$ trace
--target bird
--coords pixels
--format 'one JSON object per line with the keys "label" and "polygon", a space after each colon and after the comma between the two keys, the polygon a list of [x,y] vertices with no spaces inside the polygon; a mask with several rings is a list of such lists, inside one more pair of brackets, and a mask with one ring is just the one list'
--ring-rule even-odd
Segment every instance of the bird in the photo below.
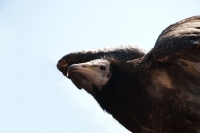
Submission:
{"label": "bird", "polygon": [[123,46],[99,50],[72,52],[62,57],[57,64],[57,69],[65,76],[71,80],[77,88],[86,90],[90,94],[91,94],[103,110],[104,110],[113,116],[120,124],[133,133],[200,133],[200,16],[193,16],[170,25],[159,35],[153,48],[148,52],[144,52],[142,49],[130,46]]}

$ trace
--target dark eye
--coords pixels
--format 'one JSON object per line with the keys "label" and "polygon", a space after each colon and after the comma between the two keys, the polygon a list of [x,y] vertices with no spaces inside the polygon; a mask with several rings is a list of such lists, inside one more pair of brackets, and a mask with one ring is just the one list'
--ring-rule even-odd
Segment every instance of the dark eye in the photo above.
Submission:
{"label": "dark eye", "polygon": [[103,66],[98,67],[101,69],[99,70],[106,70],[106,68],[107,67]]}

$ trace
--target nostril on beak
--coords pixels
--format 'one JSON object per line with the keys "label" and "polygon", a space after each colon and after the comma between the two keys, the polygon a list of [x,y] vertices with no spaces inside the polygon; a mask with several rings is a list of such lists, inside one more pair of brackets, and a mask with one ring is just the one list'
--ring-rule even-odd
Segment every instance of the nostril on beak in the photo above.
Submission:
{"label": "nostril on beak", "polygon": [[58,70],[62,72],[65,71],[66,67],[68,66],[66,61],[62,59],[63,60],[58,61],[57,66]]}
{"label": "nostril on beak", "polygon": [[81,65],[81,67],[86,68],[88,67],[85,65]]}

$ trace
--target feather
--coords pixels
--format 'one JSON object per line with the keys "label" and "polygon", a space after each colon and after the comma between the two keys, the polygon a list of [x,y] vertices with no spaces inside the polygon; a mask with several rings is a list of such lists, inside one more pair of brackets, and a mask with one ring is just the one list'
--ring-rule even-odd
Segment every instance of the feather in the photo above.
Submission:
{"label": "feather", "polygon": [[[159,36],[153,49],[146,53],[141,50],[142,49],[131,47],[120,47],[100,50],[75,52],[66,55],[58,61],[57,68],[66,76],[71,79],[74,84],[79,88],[83,88],[94,97],[101,107],[104,110],[109,113],[120,123],[130,131],[136,133],[200,133],[200,16],[195,16],[183,20],[169,26]],[[74,71],[70,68],[74,67],[79,68]],[[69,69],[69,75],[66,75]]]}

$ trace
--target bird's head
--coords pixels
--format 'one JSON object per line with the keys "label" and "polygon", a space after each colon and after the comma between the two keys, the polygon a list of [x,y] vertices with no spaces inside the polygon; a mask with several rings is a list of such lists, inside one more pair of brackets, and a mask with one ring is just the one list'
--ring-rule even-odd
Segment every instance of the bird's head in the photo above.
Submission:
{"label": "bird's head", "polygon": [[108,60],[102,59],[97,59],[89,62],[76,64],[72,64],[71,67],[70,65],[67,71],[67,75],[66,76],[70,78],[75,85],[80,89],[83,88],[88,92],[92,94],[94,93],[93,86],[94,86],[99,89],[100,91],[102,87],[107,84],[107,83],[111,77],[112,73],[110,67],[110,63]]}
{"label": "bird's head", "polygon": [[119,61],[114,58],[106,57],[102,59],[98,59],[83,63],[73,64],[66,68],[68,70],[63,69],[62,73],[72,81],[77,88],[82,89],[82,88],[92,95],[95,99],[99,96],[103,94],[107,91],[113,91],[108,93],[108,94],[115,93],[116,89],[118,91],[122,90],[123,92],[123,88],[128,88],[133,87],[134,84],[132,84],[136,78],[135,71],[135,67],[134,63],[130,62]]}
{"label": "bird's head", "polygon": [[139,83],[137,80],[137,74],[135,70],[136,65],[131,61],[126,62],[122,61],[118,61],[117,59],[108,57],[106,57],[102,59],[98,59],[83,63],[74,64],[70,65],[65,73],[63,72],[64,75],[71,79],[71,80],[77,88],[82,89],[82,88],[89,93],[95,98],[102,108],[103,109],[110,113],[114,112],[119,109],[119,110],[123,109],[123,105],[130,103],[131,106],[133,104],[132,103],[136,105],[137,104],[133,102],[137,102],[139,97],[141,96],[141,89],[138,89],[138,85]]}

